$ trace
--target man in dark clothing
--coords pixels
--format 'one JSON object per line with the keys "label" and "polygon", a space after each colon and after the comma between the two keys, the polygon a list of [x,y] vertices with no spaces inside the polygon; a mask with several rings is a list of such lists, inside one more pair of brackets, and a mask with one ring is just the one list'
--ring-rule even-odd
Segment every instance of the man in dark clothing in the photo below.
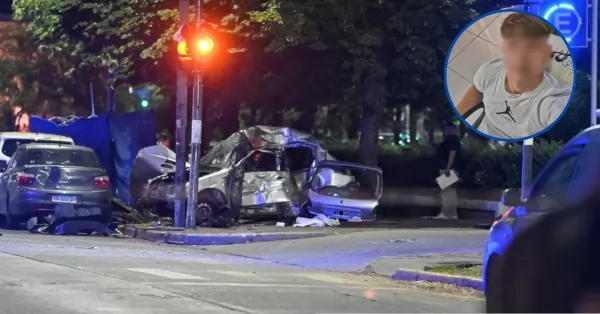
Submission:
{"label": "man in dark clothing", "polygon": [[160,144],[165,147],[170,149],[170,144],[172,139],[168,131],[165,131],[158,134],[157,139],[158,144]]}
{"label": "man in dark clothing", "polygon": [[[438,167],[440,175],[450,176],[451,170],[457,171],[457,169],[461,161],[461,142],[456,125],[450,122],[444,125],[444,141],[439,145],[437,153]],[[458,198],[455,186],[449,186],[441,191],[442,206],[440,214],[435,218],[444,219],[457,219],[457,212]]]}

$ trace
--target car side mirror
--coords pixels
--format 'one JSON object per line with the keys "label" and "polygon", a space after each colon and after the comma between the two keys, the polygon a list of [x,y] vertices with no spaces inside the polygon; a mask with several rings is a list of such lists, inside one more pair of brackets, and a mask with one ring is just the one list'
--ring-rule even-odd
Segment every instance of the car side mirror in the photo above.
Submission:
{"label": "car side mirror", "polygon": [[502,202],[501,200],[502,205],[509,207],[515,207],[523,205],[523,202],[521,198],[521,193],[520,189],[507,189],[503,192],[502,197]]}

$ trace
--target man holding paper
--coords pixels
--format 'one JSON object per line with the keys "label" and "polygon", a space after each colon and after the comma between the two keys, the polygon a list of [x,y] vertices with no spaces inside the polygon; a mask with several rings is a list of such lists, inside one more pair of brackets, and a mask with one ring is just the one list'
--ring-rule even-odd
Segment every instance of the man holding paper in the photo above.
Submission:
{"label": "man holding paper", "polygon": [[[451,122],[445,124],[444,129],[444,140],[439,146],[437,151],[438,167],[440,175],[447,177],[449,179],[455,176],[457,166],[460,164],[461,154],[461,142],[456,125]],[[457,211],[458,199],[455,187],[457,180],[448,186],[439,186],[442,188],[441,193],[442,206],[440,214],[434,218],[443,219],[457,219]]]}

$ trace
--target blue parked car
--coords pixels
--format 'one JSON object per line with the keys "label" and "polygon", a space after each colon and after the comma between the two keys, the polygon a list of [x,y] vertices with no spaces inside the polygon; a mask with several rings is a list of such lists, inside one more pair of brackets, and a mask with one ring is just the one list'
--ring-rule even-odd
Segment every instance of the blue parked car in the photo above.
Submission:
{"label": "blue parked car", "polygon": [[561,149],[543,169],[533,182],[523,201],[520,189],[508,189],[504,191],[502,198],[503,209],[499,214],[490,230],[489,236],[485,248],[483,267],[483,280],[485,292],[489,295],[490,287],[494,287],[495,278],[501,275],[500,266],[504,252],[515,236],[542,216],[552,211],[560,210],[572,204],[589,196],[600,192],[600,126],[594,126],[578,134]]}

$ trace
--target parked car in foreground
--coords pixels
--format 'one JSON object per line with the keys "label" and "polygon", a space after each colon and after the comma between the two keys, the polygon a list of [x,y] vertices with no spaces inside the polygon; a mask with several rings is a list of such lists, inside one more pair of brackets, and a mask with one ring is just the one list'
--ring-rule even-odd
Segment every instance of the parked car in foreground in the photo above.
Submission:
{"label": "parked car in foreground", "polygon": [[501,276],[500,266],[504,252],[516,235],[547,213],[569,207],[572,204],[600,191],[600,126],[596,126],[583,131],[566,144],[541,171],[527,192],[522,200],[520,189],[509,189],[504,192],[502,200],[505,209],[496,220],[491,228],[485,248],[483,267],[483,281],[486,294],[492,292],[497,277]]}
{"label": "parked car in foreground", "polygon": [[94,151],[87,147],[72,145],[50,144],[38,144],[27,144],[19,146],[7,166],[0,168],[0,216],[3,227],[11,229],[18,228],[20,224],[32,217],[44,219],[53,214],[59,205],[70,205],[75,210],[94,207],[100,209],[99,219],[108,221],[110,217],[110,184],[106,171],[102,168]]}

